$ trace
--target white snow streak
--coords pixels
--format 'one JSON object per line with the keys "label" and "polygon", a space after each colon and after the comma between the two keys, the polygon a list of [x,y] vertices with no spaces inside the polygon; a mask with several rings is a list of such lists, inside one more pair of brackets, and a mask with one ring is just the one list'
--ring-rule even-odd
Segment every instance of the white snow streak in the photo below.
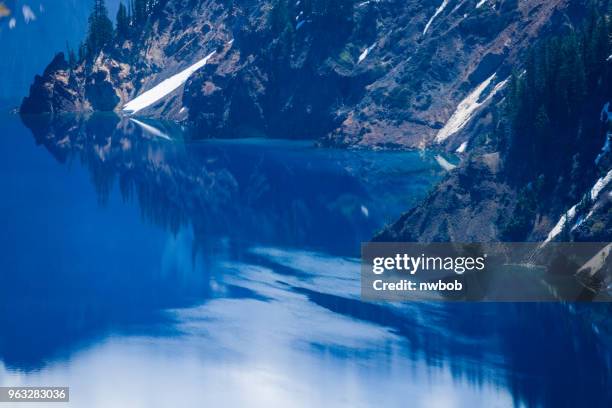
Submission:
{"label": "white snow streak", "polygon": [[594,201],[596,200],[601,192],[612,180],[612,170],[610,170],[605,176],[599,179],[593,187],[590,194],[591,200]]}
{"label": "white snow streak", "polygon": [[358,59],[358,64],[362,62],[375,47],[376,46],[376,42],[369,47],[364,50],[360,55]]}
{"label": "white snow streak", "polygon": [[488,0],[481,0],[477,3],[476,7],[477,9],[484,5]]}
{"label": "white snow streak", "polygon": [[463,153],[465,152],[468,145],[468,141],[464,142],[456,149],[456,153]]}
{"label": "white snow streak", "polygon": [[452,164],[446,160],[446,159],[439,155],[437,155],[436,154],[435,159],[437,162],[444,170],[449,171],[450,171],[456,168],[457,166]]}
{"label": "white snow streak", "polygon": [[479,102],[481,95],[484,91],[491,83],[495,78],[497,74],[493,74],[481,84],[460,103],[456,110],[446,124],[436,135],[435,142],[440,143],[463,128],[470,120],[477,109],[486,103],[507,83],[507,79],[497,84],[485,99]]}
{"label": "white snow streak", "polygon": [[[569,211],[563,215],[553,229],[549,233],[544,243],[545,244],[551,241],[559,235],[564,229],[565,225],[573,221],[576,216],[576,211],[578,204],[575,204]],[[599,196],[601,192],[612,180],[612,169],[605,176],[599,179],[593,187],[590,192],[590,199],[594,202]],[[588,214],[587,219],[589,218],[592,213]]]}
{"label": "white snow streak", "polygon": [[357,7],[363,7],[371,3],[378,3],[382,0],[366,0],[368,1],[364,1],[358,4]]}
{"label": "white snow streak", "polygon": [[426,25],[423,31],[423,35],[425,35],[429,29],[435,18],[444,11],[449,2],[449,0],[443,0],[442,4],[440,5],[434,14],[430,19]]}
{"label": "white snow streak", "polygon": [[553,229],[549,233],[544,243],[545,244],[551,241],[563,231],[565,225],[572,221],[575,218],[577,205],[574,205],[568,212],[563,215]]}
{"label": "white snow streak", "polygon": [[206,65],[208,61],[217,51],[213,51],[204,58],[181,72],[165,80],[150,90],[145,92],[126,104],[123,109],[124,112],[130,114],[134,114],[141,110],[150,106],[163,98],[181,86],[184,85],[191,75]]}

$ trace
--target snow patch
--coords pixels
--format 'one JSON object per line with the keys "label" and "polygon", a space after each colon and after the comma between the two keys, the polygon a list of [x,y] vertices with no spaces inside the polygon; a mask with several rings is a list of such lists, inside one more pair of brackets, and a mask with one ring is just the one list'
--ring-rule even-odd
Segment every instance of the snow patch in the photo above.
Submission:
{"label": "snow patch", "polygon": [[376,46],[376,42],[369,47],[364,50],[360,55],[358,59],[358,64],[362,62],[375,47]]}
{"label": "snow patch", "polygon": [[358,4],[357,7],[363,7],[371,3],[378,3],[382,0],[366,0],[368,1],[364,1]]}
{"label": "snow patch", "polygon": [[612,180],[612,170],[610,170],[606,175],[598,180],[591,190],[590,195],[591,200],[594,201],[599,197],[599,195],[603,189],[607,187],[607,186]]}
{"label": "snow patch", "polygon": [[497,74],[493,74],[468,95],[458,106],[456,110],[446,124],[437,134],[435,140],[436,143],[440,143],[459,131],[468,123],[478,108],[485,104],[502,88],[506,85],[508,79],[505,80],[497,84],[484,100],[480,102],[482,94],[489,86],[495,78]]}
{"label": "snow patch", "polygon": [[563,230],[565,225],[570,222],[575,218],[577,205],[575,205],[563,215],[553,229],[549,233],[544,243],[545,244],[551,241],[560,234]]}
{"label": "snow patch", "polygon": [[213,51],[204,58],[177,74],[163,81],[159,84],[148,91],[145,92],[126,104],[123,109],[123,112],[130,114],[134,114],[148,107],[157,102],[186,83],[190,76],[207,64],[209,60],[217,51]]}
{"label": "snow patch", "polygon": [[[551,241],[561,233],[566,225],[574,220],[576,216],[576,210],[579,204],[575,204],[568,212],[563,215],[553,229],[549,233],[543,244],[545,244]],[[612,169],[606,175],[598,180],[590,191],[590,199],[592,202],[596,201],[602,191],[612,180]],[[591,211],[584,220],[579,220],[575,227],[571,229],[573,230],[592,215]]]}
{"label": "snow patch", "polygon": [[11,18],[9,21],[9,29],[13,30],[16,26],[16,20],[15,18]]}
{"label": "snow patch", "polygon": [[463,153],[465,152],[468,145],[468,141],[464,142],[456,149],[456,153]]}
{"label": "snow patch", "polygon": [[426,25],[423,31],[423,35],[425,35],[429,29],[431,25],[437,16],[442,13],[448,4],[450,0],[443,0],[442,4],[440,5],[434,14],[430,19]]}
{"label": "snow patch", "polygon": [[484,5],[488,0],[481,0],[477,3],[476,7],[477,9]]}
{"label": "snow patch", "polygon": [[456,168],[457,166],[447,161],[446,159],[439,155],[437,155],[436,154],[435,159],[437,162],[444,170],[449,171],[450,171]]}

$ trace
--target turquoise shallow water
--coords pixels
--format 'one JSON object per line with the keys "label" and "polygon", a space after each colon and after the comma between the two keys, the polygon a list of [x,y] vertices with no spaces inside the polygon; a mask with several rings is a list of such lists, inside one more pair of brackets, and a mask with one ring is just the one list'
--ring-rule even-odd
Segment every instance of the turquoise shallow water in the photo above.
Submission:
{"label": "turquoise shallow water", "polygon": [[73,407],[327,406],[368,407],[535,407],[606,406],[610,399],[610,343],[587,316],[596,306],[513,304],[460,305],[363,303],[359,300],[359,244],[424,196],[443,173],[433,153],[346,151],[314,148],[312,143],[261,139],[187,142],[180,128],[149,122],[153,129],[109,116],[28,121],[28,128],[15,116],[2,116],[0,130],[0,385],[70,385]]}

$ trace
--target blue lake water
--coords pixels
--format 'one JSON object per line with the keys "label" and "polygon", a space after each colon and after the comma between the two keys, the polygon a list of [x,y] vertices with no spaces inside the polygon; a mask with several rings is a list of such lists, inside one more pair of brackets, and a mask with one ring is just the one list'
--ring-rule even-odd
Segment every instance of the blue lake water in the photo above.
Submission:
{"label": "blue lake water", "polygon": [[612,403],[610,339],[591,317],[606,312],[602,305],[518,304],[402,304],[364,303],[359,300],[359,244],[426,195],[443,173],[433,153],[364,152],[320,149],[305,141],[240,140],[191,142],[177,126],[99,116],[88,118],[30,119],[25,126],[17,116],[0,116],[0,385],[50,385],[71,387],[71,407],[370,407],[604,407]]}

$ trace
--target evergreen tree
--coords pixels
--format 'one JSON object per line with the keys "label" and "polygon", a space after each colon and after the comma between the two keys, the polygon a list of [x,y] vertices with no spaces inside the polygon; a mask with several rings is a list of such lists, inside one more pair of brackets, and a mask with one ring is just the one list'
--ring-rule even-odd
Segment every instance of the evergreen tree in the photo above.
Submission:
{"label": "evergreen tree", "polygon": [[602,105],[612,96],[612,72],[608,58],[612,51],[609,16],[603,16],[594,11],[581,30],[571,30],[563,35],[543,40],[528,53],[523,69],[513,74],[507,87],[505,113],[509,126],[508,142],[504,146],[506,154],[506,164],[516,170],[510,177],[512,181],[521,184],[533,182],[533,177],[541,177],[542,194],[563,191],[570,197],[571,182],[584,175],[591,167],[594,153],[601,149],[600,131],[601,124],[591,118],[598,115]]}
{"label": "evergreen tree", "polygon": [[85,43],[83,42],[81,42],[78,49],[78,60],[79,62],[83,61],[86,57],[87,53],[87,48]]}
{"label": "evergreen tree", "polygon": [[151,15],[162,7],[168,0],[130,0],[129,8],[130,10],[129,14],[133,27],[143,27],[146,23]]}
{"label": "evergreen tree", "polygon": [[66,47],[67,47],[68,63],[70,67],[71,68],[75,67],[77,64],[76,54],[70,45],[67,42]]}
{"label": "evergreen tree", "polygon": [[114,32],[112,23],[108,16],[108,12],[106,7],[105,0],[95,0],[94,4],[94,8],[89,18],[89,24],[88,35],[86,41],[87,56],[91,58],[106,46],[113,38],[113,32]]}
{"label": "evergreen tree", "polygon": [[128,13],[127,7],[121,2],[119,6],[116,18],[116,31],[118,39],[125,39],[129,37],[130,25],[130,17]]}
{"label": "evergreen tree", "polygon": [[589,72],[587,73],[590,79],[591,79],[588,85],[590,90],[598,86],[597,80],[599,79],[603,72],[605,65],[601,65],[601,61],[605,60],[609,54],[610,50],[608,35],[608,29],[606,20],[602,18],[596,19],[591,29],[587,31],[584,40],[584,54],[585,66]]}
{"label": "evergreen tree", "polygon": [[149,1],[147,0],[134,0],[133,6],[134,26],[143,26],[146,21],[148,17],[148,13]]}

